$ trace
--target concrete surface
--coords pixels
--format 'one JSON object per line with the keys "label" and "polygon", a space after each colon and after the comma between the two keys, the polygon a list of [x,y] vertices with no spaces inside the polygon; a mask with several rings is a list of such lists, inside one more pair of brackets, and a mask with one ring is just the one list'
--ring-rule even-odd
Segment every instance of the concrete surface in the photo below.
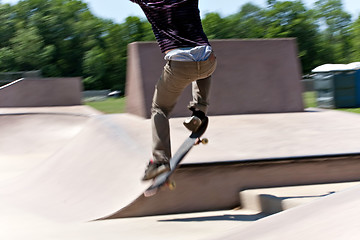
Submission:
{"label": "concrete surface", "polygon": [[[42,161],[32,160],[22,169],[18,169],[18,174],[3,178],[0,184],[1,235],[5,239],[22,239],[26,236],[33,239],[97,239],[117,239],[121,237],[128,239],[137,239],[141,238],[156,239],[174,238],[183,239],[208,239],[215,235],[222,236],[232,228],[238,227],[242,229],[263,216],[256,212],[231,211],[177,215],[98,221],[91,221],[111,214],[124,208],[137,199],[148,185],[139,181],[147,161],[150,157],[150,121],[129,114],[111,115],[99,115],[86,109],[87,114],[81,114],[81,109],[71,108],[67,114],[59,114],[62,109],[50,108],[55,114],[46,113],[47,109],[33,109],[27,113],[21,112],[16,113],[16,109],[1,109],[0,121],[7,124],[18,121],[23,129],[14,136],[3,128],[7,140],[11,142],[13,137],[21,139],[23,134],[34,138],[48,138],[47,127],[54,132],[54,148],[49,148],[50,156]],[[184,162],[184,166],[194,166],[217,162],[224,163],[243,161],[248,165],[250,161],[261,162],[265,159],[307,155],[353,153],[357,152],[359,131],[357,124],[360,119],[359,115],[333,111],[278,114],[266,114],[210,117],[210,128],[205,136],[211,140],[208,145],[195,147]],[[180,118],[171,120],[171,125],[174,150],[189,134],[184,132]],[[260,182],[267,177],[256,171],[251,174]],[[329,171],[329,179],[336,177],[337,171]],[[268,173],[275,177],[278,172],[274,162],[274,171]],[[76,131],[65,131],[63,137],[57,134],[75,127]],[[215,176],[217,170],[213,169],[206,174]],[[26,147],[27,141],[20,141],[18,146]],[[36,134],[42,122],[45,128]],[[5,166],[10,159],[1,159]],[[6,174],[7,169],[2,169],[0,175]],[[342,163],[355,171],[352,165]],[[73,126],[67,117],[74,119]],[[280,181],[291,174],[280,177]],[[199,175],[206,176],[201,170]],[[253,169],[259,169],[255,163]],[[176,193],[182,193],[180,187]],[[348,211],[347,205],[343,210]],[[70,112],[77,112],[74,116]],[[228,185],[221,185],[223,189]],[[51,123],[55,124],[52,130]],[[239,233],[235,230],[234,236]],[[155,204],[167,204],[159,202]]]}
{"label": "concrete surface", "polygon": [[330,195],[305,205],[285,211],[267,218],[262,219],[243,228],[241,226],[236,230],[227,233],[220,236],[207,239],[223,239],[232,240],[245,239],[252,240],[256,239],[277,240],[286,240],[291,239],[295,240],[312,239],[341,240],[355,240],[360,238],[360,221],[358,220],[360,212],[360,187],[359,185],[335,194]]}
{"label": "concrete surface", "polygon": [[318,199],[355,186],[360,185],[360,182],[347,182],[343,183],[337,183],[319,184],[307,185],[284,187],[273,188],[253,189],[246,190],[240,192],[240,202],[243,209],[251,210],[261,212],[265,214],[272,214],[276,213],[305,204],[306,204]]}
{"label": "concrete surface", "polygon": [[[119,125],[114,125],[114,121],[109,121],[104,114],[90,119],[79,133],[67,144],[46,160],[42,162],[34,168],[18,177],[3,183],[0,187],[0,196],[3,200],[21,208],[49,218],[64,221],[88,221],[103,217],[129,204],[143,192],[147,185],[138,180],[142,177],[145,162],[149,157],[149,150],[140,143],[145,141],[135,141],[135,139],[150,139],[147,132],[143,127],[143,120],[129,115],[124,115],[115,122]],[[132,128],[121,127],[131,122]]]}
{"label": "concrete surface", "polygon": [[0,206],[1,213],[0,218],[1,229],[0,230],[0,238],[10,240],[22,240],[26,239],[47,240],[51,239],[76,240],[96,240],[100,239],[109,240],[116,240],[120,239],[133,240],[145,239],[152,240],[163,240],[168,239],[181,240],[185,239],[190,240],[208,239],[214,236],[221,235],[241,226],[244,227],[265,216],[255,212],[243,210],[233,210],[209,212],[160,216],[135,218],[119,219],[103,221],[95,221],[83,223],[75,222],[58,222],[37,216],[20,212],[16,209],[6,208],[2,203]]}
{"label": "concrete surface", "polygon": [[[28,209],[42,215],[57,219],[76,221],[87,221],[116,214],[132,202],[132,209],[141,209],[141,214],[165,205],[165,210],[185,211],[195,204],[182,199],[190,199],[195,192],[204,193],[212,186],[193,179],[185,172],[185,178],[176,175],[180,186],[175,192],[158,194],[154,199],[144,199],[141,194],[147,186],[139,181],[151,152],[150,121],[128,114],[118,115],[98,115],[91,117],[77,134],[65,145],[56,151],[45,161],[37,161],[38,165],[17,178],[11,179],[0,187],[0,195],[20,208]],[[359,115],[332,111],[319,112],[255,115],[219,116],[210,118],[210,126],[205,136],[210,139],[209,144],[195,147],[183,163],[188,164],[223,163],[247,161],[258,161],[275,158],[314,155],[350,153],[356,152],[360,143],[358,136],[360,132],[355,123],[360,119]],[[320,164],[311,165],[312,172],[308,172],[308,163],[303,164],[296,170],[300,175],[293,174],[294,178],[280,171],[296,171],[290,166],[274,165],[271,171],[257,167],[249,169],[263,175],[262,179],[278,184],[286,179],[288,184],[303,183],[302,178],[312,181],[336,180],[355,180],[358,167],[354,159],[344,166],[340,172],[337,162],[327,164],[328,171],[325,175],[313,169],[322,169]],[[171,120],[173,150],[177,148],[188,135],[181,124],[182,118]],[[232,173],[227,176],[251,176],[252,172],[246,172],[248,168],[231,166]],[[193,177],[199,176],[216,178],[200,170],[198,174],[192,174]],[[212,197],[207,203],[221,204],[220,199]],[[237,188],[245,187],[241,182],[254,185],[254,182],[239,181]],[[175,204],[180,208],[170,207],[166,207],[169,202]],[[225,201],[238,202],[237,198],[225,199]],[[161,202],[162,196],[166,197],[167,203]],[[221,167],[215,175],[221,176]],[[19,134],[30,134],[23,130]],[[232,177],[229,183],[236,183]],[[150,208],[144,201],[152,204]],[[172,195],[173,201],[168,200]],[[38,114],[39,119],[44,116]],[[236,169],[244,173],[239,174]],[[188,186],[181,189],[181,185]],[[234,189],[229,187],[220,189]],[[29,199],[25,203],[22,199]],[[208,209],[212,205],[205,205]],[[22,114],[15,117],[21,118]]]}
{"label": "concrete surface", "polygon": [[[291,157],[312,156],[338,154],[345,153],[360,153],[360,129],[358,126],[360,122],[360,115],[356,114],[338,111],[324,111],[316,109],[309,109],[309,111],[300,113],[264,114],[257,114],[226,116],[218,116],[210,117],[209,127],[204,136],[209,139],[209,144],[198,148],[194,148],[189,156],[184,161],[184,163],[219,162],[282,158]],[[174,145],[173,150],[177,148],[188,133],[183,131],[182,118],[176,118],[172,122],[174,136],[173,143]],[[206,148],[206,155],[203,155],[202,148]]]}
{"label": "concrete surface", "polygon": [[89,116],[89,117],[102,114],[101,112],[95,109],[85,105],[76,105],[72,106],[62,106],[40,107],[23,107],[25,108],[17,107],[12,107],[0,108],[0,114],[3,115],[7,114],[11,115],[16,115],[37,114],[43,114],[41,113],[48,114],[69,115]]}
{"label": "concrete surface", "polygon": [[[33,166],[35,160],[38,164],[47,159],[55,152],[63,147],[80,132],[85,123],[88,119],[86,117],[78,116],[79,117],[64,115],[42,114],[31,114],[27,115],[12,115],[0,116],[0,164],[3,171],[6,172],[6,177],[9,178],[15,175],[20,171],[28,168],[27,166]],[[0,180],[4,179],[5,175],[1,175]]]}
{"label": "concrete surface", "polygon": [[56,106],[69,106],[82,104],[82,78],[23,78],[6,85],[0,87],[0,107],[33,107]]}
{"label": "concrete surface", "polygon": [[[217,69],[213,75],[210,99],[209,115],[228,115],[252,113],[266,113],[299,112],[303,111],[301,75],[301,68],[299,63],[296,43],[296,39],[248,39],[246,40],[215,40],[211,42],[217,56],[218,62]],[[156,42],[137,42],[129,45],[128,50],[129,57],[128,61],[126,93],[127,97],[127,112],[143,117],[149,118],[152,99],[155,85],[161,74],[165,62]],[[192,101],[190,85],[179,99],[179,101],[171,116],[180,117],[188,116],[189,112],[186,107],[191,99]]]}
{"label": "concrete surface", "polygon": [[80,132],[90,117],[101,113],[93,109],[85,106],[74,106],[71,107],[35,108],[0,108],[0,168],[2,169],[0,177],[0,181],[14,177],[44,161],[63,147]]}

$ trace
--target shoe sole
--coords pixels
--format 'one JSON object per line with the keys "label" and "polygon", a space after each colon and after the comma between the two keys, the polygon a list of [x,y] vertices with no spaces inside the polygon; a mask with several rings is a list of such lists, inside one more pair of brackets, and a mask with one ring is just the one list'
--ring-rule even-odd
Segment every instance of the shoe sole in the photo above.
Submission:
{"label": "shoe sole", "polygon": [[142,180],[145,181],[151,180],[155,178],[163,173],[170,171],[170,168],[164,167],[162,168],[164,169],[158,169],[159,171],[153,173],[152,175],[144,177]]}
{"label": "shoe sole", "polygon": [[197,131],[201,125],[201,120],[196,119],[192,119],[188,121],[186,120],[183,122],[184,126],[189,130],[193,132]]}

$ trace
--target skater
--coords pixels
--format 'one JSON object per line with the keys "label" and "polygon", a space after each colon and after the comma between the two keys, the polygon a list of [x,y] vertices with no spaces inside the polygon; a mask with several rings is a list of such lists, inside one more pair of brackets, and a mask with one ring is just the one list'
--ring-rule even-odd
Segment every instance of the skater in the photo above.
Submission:
{"label": "skater", "polygon": [[152,179],[162,173],[170,170],[170,166],[169,161],[171,157],[170,135],[169,122],[169,116],[183,90],[191,83],[193,98],[188,107],[191,112],[191,116],[184,121],[185,127],[191,131],[195,131],[198,129],[206,115],[209,104],[209,95],[211,76],[215,70],[216,66],[216,58],[212,48],[203,30],[198,7],[198,0],[130,0],[141,7],[151,25],[160,49],[165,55],[166,64],[160,78],[156,84],[151,111],[152,136],[153,140],[152,151],[153,159],[149,162],[142,180],[144,181]]}

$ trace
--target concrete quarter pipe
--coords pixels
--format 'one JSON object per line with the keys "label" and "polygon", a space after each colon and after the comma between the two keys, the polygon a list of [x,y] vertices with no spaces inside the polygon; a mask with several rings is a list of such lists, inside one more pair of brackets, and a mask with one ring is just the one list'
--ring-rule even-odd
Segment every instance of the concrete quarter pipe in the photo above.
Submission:
{"label": "concrete quarter pipe", "polygon": [[[10,181],[2,183],[0,190],[0,196],[2,200],[10,203],[21,209],[28,211],[60,221],[88,221],[103,217],[127,205],[143,192],[146,186],[139,181],[143,172],[144,162],[148,157],[147,155],[150,151],[146,145],[146,139],[151,139],[148,135],[150,131],[146,131],[143,127],[139,128],[143,123],[142,119],[125,114],[118,116],[97,116],[89,119],[81,131],[61,149],[33,169]],[[131,123],[131,128],[121,127]]]}

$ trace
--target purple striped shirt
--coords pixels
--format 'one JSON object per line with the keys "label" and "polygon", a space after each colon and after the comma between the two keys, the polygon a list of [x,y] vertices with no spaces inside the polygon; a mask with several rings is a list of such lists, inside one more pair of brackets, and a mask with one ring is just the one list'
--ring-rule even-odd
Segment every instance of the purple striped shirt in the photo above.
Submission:
{"label": "purple striped shirt", "polygon": [[152,26],[152,28],[159,45],[162,52],[177,48],[192,47],[204,45],[210,45],[206,35],[203,30],[201,22],[200,13],[198,6],[198,0],[129,0],[136,3],[141,7]]}

